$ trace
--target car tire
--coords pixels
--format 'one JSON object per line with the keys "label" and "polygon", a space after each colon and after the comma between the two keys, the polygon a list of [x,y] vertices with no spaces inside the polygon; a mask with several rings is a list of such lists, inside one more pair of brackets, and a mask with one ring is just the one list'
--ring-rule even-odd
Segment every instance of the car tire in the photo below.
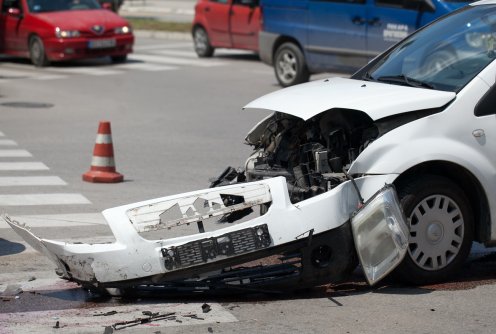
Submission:
{"label": "car tire", "polygon": [[410,228],[408,252],[405,258],[395,271],[397,275],[402,281],[416,285],[429,284],[448,280],[460,270],[470,251],[473,238],[473,216],[471,207],[464,191],[450,180],[441,176],[426,175],[418,176],[398,185],[398,194]]}
{"label": "car tire", "polygon": [[196,27],[193,32],[194,49],[198,57],[203,58],[211,57],[214,53],[214,49],[210,43],[210,41],[207,33],[205,29],[201,27]]}
{"label": "car tire", "polygon": [[127,55],[121,55],[117,56],[111,56],[111,60],[113,64],[118,64],[125,63],[127,60]]}
{"label": "car tire", "polygon": [[39,36],[32,36],[29,40],[29,53],[31,62],[37,67],[43,67],[49,65],[49,62],[47,57],[45,51],[44,43],[43,42]]}
{"label": "car tire", "polygon": [[305,62],[304,55],[298,46],[291,42],[286,42],[277,48],[274,59],[274,69],[277,80],[281,86],[286,87],[309,81],[310,73]]}

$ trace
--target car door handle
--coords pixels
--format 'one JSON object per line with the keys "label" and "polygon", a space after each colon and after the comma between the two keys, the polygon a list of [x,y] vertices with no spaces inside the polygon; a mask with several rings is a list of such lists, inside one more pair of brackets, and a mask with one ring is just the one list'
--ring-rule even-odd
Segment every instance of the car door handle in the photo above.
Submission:
{"label": "car door handle", "polygon": [[376,17],[372,19],[367,22],[368,24],[369,25],[374,26],[378,26],[382,25],[382,23],[380,19]]}
{"label": "car door handle", "polygon": [[361,17],[357,16],[352,19],[353,24],[358,25],[362,25],[366,23],[366,20]]}

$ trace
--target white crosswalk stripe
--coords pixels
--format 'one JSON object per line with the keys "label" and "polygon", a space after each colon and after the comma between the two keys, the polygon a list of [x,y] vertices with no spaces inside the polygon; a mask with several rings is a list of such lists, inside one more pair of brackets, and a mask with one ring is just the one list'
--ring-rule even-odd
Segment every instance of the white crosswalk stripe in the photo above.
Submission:
{"label": "white crosswalk stripe", "polygon": [[[40,162],[28,161],[0,161],[0,172],[17,172],[16,175],[4,175],[0,174],[0,187],[2,190],[0,193],[0,207],[4,207],[13,206],[17,207],[30,206],[55,205],[73,205],[92,204],[84,195],[77,193],[68,193],[64,192],[58,193],[53,192],[54,186],[58,187],[67,185],[67,183],[59,177],[55,176],[35,175],[29,175],[34,171],[45,171],[50,169],[46,165]],[[29,158],[33,155],[26,150],[18,149],[0,149],[0,158]],[[16,142],[6,138],[1,132],[0,146],[17,146]],[[51,187],[51,192],[45,193],[37,187]],[[29,193],[20,193],[19,189],[25,189],[29,188]],[[8,194],[10,189],[15,190],[13,194]],[[9,189],[9,191],[4,190]]]}
{"label": "white crosswalk stripe", "polygon": [[7,150],[0,150],[0,157],[31,157],[32,155],[28,151],[24,150],[16,150],[11,149]]}
{"label": "white crosswalk stripe", "polygon": [[199,59],[192,59],[176,58],[158,55],[140,54],[135,54],[131,56],[130,55],[130,59],[140,61],[158,63],[164,64],[185,65],[195,66],[202,67],[209,67],[220,66],[225,65],[225,63],[214,60],[209,59],[205,60]]}
{"label": "white crosswalk stripe", "polygon": [[0,171],[31,171],[48,170],[49,168],[44,164],[40,162],[0,162]]}
{"label": "white crosswalk stripe", "polygon": [[5,177],[0,177],[0,187],[25,186],[62,186],[68,184],[60,178],[56,176],[27,176]]}

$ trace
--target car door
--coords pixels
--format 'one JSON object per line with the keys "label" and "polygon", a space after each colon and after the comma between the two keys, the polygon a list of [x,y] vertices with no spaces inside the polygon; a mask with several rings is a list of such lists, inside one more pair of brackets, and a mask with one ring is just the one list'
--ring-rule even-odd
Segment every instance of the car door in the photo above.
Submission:
{"label": "car door", "polygon": [[209,0],[203,7],[203,13],[208,24],[208,32],[211,43],[217,47],[231,47],[231,40],[229,32],[229,23],[230,9],[232,0]]}
{"label": "car door", "polygon": [[11,52],[15,53],[27,48],[26,47],[21,39],[22,35],[21,32],[22,14],[14,14],[12,11],[14,9],[18,10],[22,13],[22,7],[21,0],[3,0],[0,12],[0,47],[2,52]]}
{"label": "car door", "polygon": [[434,19],[433,13],[423,6],[421,1],[387,0],[373,0],[367,7],[367,48],[369,52],[378,54],[412,33],[420,27],[420,22]]}
{"label": "car door", "polygon": [[[313,67],[324,68],[332,64],[336,64],[340,65],[340,62],[363,56],[366,52],[366,0],[308,0],[308,43],[305,49],[308,58]],[[337,57],[329,57],[331,55]]]}
{"label": "car door", "polygon": [[259,0],[233,0],[233,2],[230,14],[230,28],[232,45],[234,48],[238,48],[254,50],[258,50],[258,33],[260,29],[260,15]]}

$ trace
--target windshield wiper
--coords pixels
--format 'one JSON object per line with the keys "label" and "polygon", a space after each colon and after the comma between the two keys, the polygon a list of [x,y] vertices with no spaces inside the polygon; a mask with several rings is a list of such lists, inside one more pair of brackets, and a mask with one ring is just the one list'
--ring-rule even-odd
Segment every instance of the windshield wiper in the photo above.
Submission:
{"label": "windshield wiper", "polygon": [[401,84],[406,85],[411,87],[435,89],[435,88],[432,84],[411,78],[402,74],[401,75],[391,76],[382,76],[378,78],[377,77],[377,81],[384,82]]}
{"label": "windshield wiper", "polygon": [[376,79],[372,77],[370,73],[368,71],[362,76],[362,80],[369,81],[377,81]]}

